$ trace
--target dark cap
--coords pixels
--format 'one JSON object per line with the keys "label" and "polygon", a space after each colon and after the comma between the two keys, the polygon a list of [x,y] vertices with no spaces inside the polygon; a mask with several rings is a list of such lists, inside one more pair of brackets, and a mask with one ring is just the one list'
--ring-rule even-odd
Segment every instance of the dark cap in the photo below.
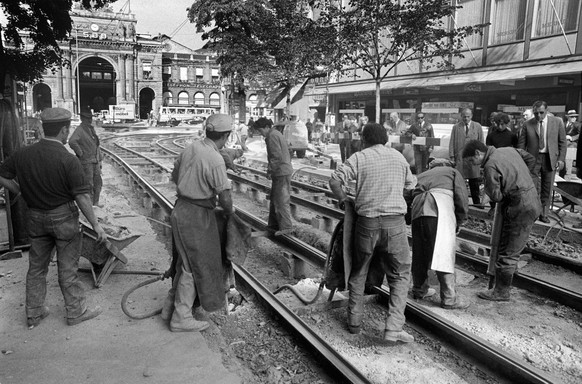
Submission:
{"label": "dark cap", "polygon": [[424,114],[422,113],[418,113],[417,116],[419,118],[424,118]]}
{"label": "dark cap", "polygon": [[68,122],[71,120],[72,114],[67,110],[63,108],[45,108],[41,113],[40,117],[43,123],[49,123]]}
{"label": "dark cap", "polygon": [[93,115],[90,109],[86,108],[82,108],[79,114],[82,117],[89,118],[93,118]]}
{"label": "dark cap", "polygon": [[219,114],[213,114],[209,116],[205,122],[205,129],[210,132],[225,132],[232,131],[233,120],[230,116],[226,114],[222,114],[218,113]]}

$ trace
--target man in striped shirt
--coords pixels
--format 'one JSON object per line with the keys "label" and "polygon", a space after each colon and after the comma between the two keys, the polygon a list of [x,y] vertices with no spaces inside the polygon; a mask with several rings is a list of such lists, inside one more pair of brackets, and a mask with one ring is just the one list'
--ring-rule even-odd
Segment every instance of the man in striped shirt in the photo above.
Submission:
{"label": "man in striped shirt", "polygon": [[379,263],[387,277],[390,288],[390,303],[385,326],[384,339],[390,341],[414,342],[414,337],[403,330],[405,319],[404,313],[410,279],[411,255],[408,243],[404,216],[407,210],[407,206],[403,196],[403,191],[414,187],[415,181],[405,157],[396,150],[385,146],[388,139],[385,129],[380,124],[372,123],[365,125],[362,134],[363,150],[354,154],[332,174],[329,185],[343,207],[348,199],[345,189],[351,181],[355,181],[355,210],[357,215],[352,266],[348,283],[349,289],[348,326],[351,333],[359,333],[363,316],[363,297],[366,279],[374,251],[382,258]]}

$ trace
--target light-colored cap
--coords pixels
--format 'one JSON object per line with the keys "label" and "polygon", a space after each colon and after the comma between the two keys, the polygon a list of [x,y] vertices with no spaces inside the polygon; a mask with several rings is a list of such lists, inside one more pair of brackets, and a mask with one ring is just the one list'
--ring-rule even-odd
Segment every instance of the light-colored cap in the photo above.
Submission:
{"label": "light-colored cap", "polygon": [[213,132],[225,132],[232,131],[233,121],[231,117],[227,114],[223,114],[217,113],[219,114],[213,114],[209,116],[205,122],[205,127],[206,131]]}
{"label": "light-colored cap", "polygon": [[72,116],[71,112],[63,108],[45,108],[41,113],[40,117],[43,123],[48,123],[67,122],[71,120]]}
{"label": "light-colored cap", "polygon": [[580,115],[576,113],[576,110],[569,110],[567,114],[567,116],[575,117]]}

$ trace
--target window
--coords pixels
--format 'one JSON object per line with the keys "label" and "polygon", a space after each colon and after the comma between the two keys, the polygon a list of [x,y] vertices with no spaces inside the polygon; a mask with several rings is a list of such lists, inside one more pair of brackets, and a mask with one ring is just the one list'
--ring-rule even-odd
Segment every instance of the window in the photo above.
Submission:
{"label": "window", "polygon": [[188,81],[188,68],[186,67],[180,67],[180,81]]}
{"label": "window", "polygon": [[[456,10],[455,28],[467,26],[472,26],[483,22],[485,0],[457,0],[457,5],[463,7]],[[478,34],[473,35],[469,36],[465,39],[466,45],[470,48],[482,47],[482,35]]]}
{"label": "window", "polygon": [[490,33],[490,44],[502,44],[522,40],[524,37],[524,28],[525,24],[527,0],[493,0],[492,5]]}
{"label": "window", "polygon": [[189,96],[187,92],[183,91],[178,94],[178,104],[182,105],[186,105],[189,104]]}
{"label": "window", "polygon": [[202,81],[204,77],[204,73],[203,68],[196,68],[196,80],[198,81]]}
{"label": "window", "polygon": [[91,72],[91,79],[96,80],[101,80],[102,78],[102,73],[100,72]]}
{"label": "window", "polygon": [[220,104],[220,97],[218,93],[212,93],[209,98],[210,100],[210,105],[219,106]]}
{"label": "window", "polygon": [[552,2],[545,0],[537,0],[534,17],[534,26],[533,35],[534,37],[554,35],[562,33],[562,26],[565,32],[569,32],[576,31],[576,24],[579,11],[580,0],[553,0],[554,7],[552,7]]}
{"label": "window", "polygon": [[205,104],[205,100],[204,95],[202,92],[199,92],[194,95],[194,104],[197,105],[201,105]]}
{"label": "window", "polygon": [[170,75],[172,74],[172,68],[170,64],[168,64],[163,66],[163,74]]}
{"label": "window", "polygon": [[106,80],[112,80],[113,78],[113,74],[111,73],[103,73],[103,79]]}
{"label": "window", "polygon": [[143,79],[147,80],[152,78],[151,73],[152,62],[150,61],[142,61],[142,67]]}
{"label": "window", "polygon": [[81,77],[85,79],[89,79],[91,76],[91,72],[87,71],[82,71],[81,73]]}
{"label": "window", "polygon": [[211,71],[212,81],[214,82],[218,82],[219,80],[219,72],[217,68],[212,68]]}

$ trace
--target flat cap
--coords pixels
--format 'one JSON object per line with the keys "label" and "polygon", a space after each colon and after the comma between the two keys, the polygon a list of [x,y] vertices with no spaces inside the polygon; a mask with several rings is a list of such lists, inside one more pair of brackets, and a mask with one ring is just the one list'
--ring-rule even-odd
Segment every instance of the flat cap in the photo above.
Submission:
{"label": "flat cap", "polygon": [[70,121],[72,116],[71,112],[63,108],[45,108],[41,113],[40,117],[43,123],[45,122],[48,123],[66,122]]}
{"label": "flat cap", "polygon": [[86,108],[82,108],[79,114],[82,117],[88,118],[92,118],[93,116],[90,109]]}
{"label": "flat cap", "polygon": [[424,113],[418,113],[417,116],[419,118],[424,118]]}
{"label": "flat cap", "polygon": [[208,117],[205,122],[205,127],[207,131],[220,132],[227,132],[232,130],[233,122],[232,118],[228,114],[223,114],[217,113],[219,114],[213,114]]}

